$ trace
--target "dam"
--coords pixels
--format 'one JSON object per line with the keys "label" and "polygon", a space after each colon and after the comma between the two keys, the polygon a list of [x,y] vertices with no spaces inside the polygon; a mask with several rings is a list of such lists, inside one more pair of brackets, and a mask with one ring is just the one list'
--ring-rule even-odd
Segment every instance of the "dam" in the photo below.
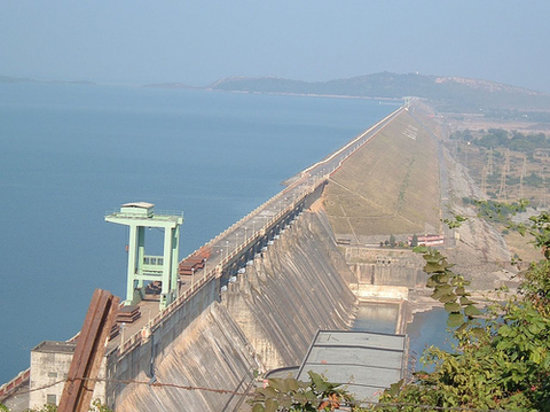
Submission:
{"label": "dam", "polygon": [[[156,305],[147,305],[148,314],[130,328],[109,343],[100,381],[96,387],[96,395],[118,411],[153,410],[175,410],[185,404],[187,410],[237,410],[244,402],[243,394],[252,386],[255,375],[282,366],[299,365],[317,329],[349,329],[352,325],[357,307],[357,297],[350,286],[360,284],[364,262],[358,262],[351,268],[341,249],[341,234],[334,231],[330,218],[323,210],[322,203],[330,201],[323,197],[327,185],[344,169],[346,162],[367,148],[387,126],[402,122],[408,111],[400,108],[336,152],[292,178],[289,186],[183,260],[182,264],[207,249],[211,251],[203,266],[193,272],[191,282],[181,282],[177,296],[163,311]],[[191,391],[154,387],[132,382],[146,382],[152,380],[183,386],[215,389],[223,388],[232,393],[221,393],[214,391]],[[421,282],[415,271],[414,284]],[[410,287],[405,275],[404,289]],[[385,277],[397,272],[388,270]]]}

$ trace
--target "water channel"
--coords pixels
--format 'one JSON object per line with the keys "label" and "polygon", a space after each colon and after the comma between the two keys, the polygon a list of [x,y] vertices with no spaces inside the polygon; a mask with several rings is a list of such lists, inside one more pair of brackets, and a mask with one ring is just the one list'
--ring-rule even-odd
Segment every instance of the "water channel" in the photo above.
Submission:
{"label": "water channel", "polygon": [[[409,358],[414,364],[416,370],[424,369],[428,370],[432,369],[423,365],[420,361],[423,351],[428,347],[433,345],[449,351],[453,345],[446,327],[447,313],[443,308],[435,308],[428,311],[416,313],[413,318],[412,322],[408,324],[406,332],[409,337]],[[395,333],[399,311],[399,304],[391,303],[365,302],[361,302],[354,325],[352,326],[352,330],[359,331],[366,331],[386,333]]]}
{"label": "water channel", "polygon": [[395,333],[399,310],[399,304],[390,303],[360,302],[357,314],[352,330],[357,331],[363,331],[387,333]]}

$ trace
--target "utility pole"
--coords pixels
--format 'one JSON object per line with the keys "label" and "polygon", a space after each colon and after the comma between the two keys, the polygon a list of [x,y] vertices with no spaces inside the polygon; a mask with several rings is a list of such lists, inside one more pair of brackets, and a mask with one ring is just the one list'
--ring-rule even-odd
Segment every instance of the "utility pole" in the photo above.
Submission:
{"label": "utility pole", "polygon": [[493,150],[492,148],[488,150],[487,168],[487,173],[488,175],[492,175],[494,173],[493,164]]}
{"label": "utility pole", "polygon": [[500,185],[499,189],[498,196],[500,200],[506,200],[506,177],[510,170],[510,153],[508,149],[507,149],[505,153],[505,161],[503,165],[501,174]]}
{"label": "utility pole", "polygon": [[519,197],[523,199],[525,196],[523,188],[523,181],[527,171],[527,158],[525,154],[523,156],[523,163],[520,178],[520,184],[519,193]]}
{"label": "utility pole", "polygon": [[486,166],[484,166],[482,170],[481,186],[481,190],[484,195],[486,196],[487,194],[487,171],[488,167]]}

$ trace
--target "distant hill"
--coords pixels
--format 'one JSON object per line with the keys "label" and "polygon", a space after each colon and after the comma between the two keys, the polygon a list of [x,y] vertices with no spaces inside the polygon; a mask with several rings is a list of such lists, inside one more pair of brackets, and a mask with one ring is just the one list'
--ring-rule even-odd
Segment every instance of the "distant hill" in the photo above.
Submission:
{"label": "distant hill", "polygon": [[173,82],[169,83],[159,83],[147,84],[142,87],[151,88],[155,88],[174,89],[174,88],[181,89],[204,89],[201,87],[197,87],[188,85],[188,84],[177,82]]}
{"label": "distant hill", "polygon": [[77,80],[73,81],[69,80],[41,80],[30,78],[16,77],[0,75],[0,83],[41,83],[60,84],[64,84],[87,85],[94,85],[97,83],[93,82],[84,80]]}
{"label": "distant hill", "polygon": [[265,93],[333,95],[361,97],[384,98],[401,98],[405,96],[415,96],[428,99],[441,110],[451,111],[508,110],[550,110],[550,95],[526,89],[495,82],[458,77],[448,77],[414,74],[398,74],[386,72],[378,73],[344,79],[340,79],[323,82],[309,82],[271,77],[252,78],[242,77],[225,78],[210,85],[207,89],[218,90]]}
{"label": "distant hill", "polygon": [[32,82],[35,81],[29,78],[25,78],[15,77],[0,75],[0,83],[13,83],[28,82]]}

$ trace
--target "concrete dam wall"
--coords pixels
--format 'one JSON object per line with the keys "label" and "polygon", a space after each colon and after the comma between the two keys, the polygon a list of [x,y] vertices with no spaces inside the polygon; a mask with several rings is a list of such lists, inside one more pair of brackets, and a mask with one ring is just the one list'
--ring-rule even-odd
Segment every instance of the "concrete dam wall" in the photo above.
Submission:
{"label": "concrete dam wall", "polygon": [[[241,391],[245,389],[252,380],[253,370],[260,368],[254,357],[254,351],[243,334],[227,312],[219,303],[215,302],[191,323],[173,343],[164,358],[159,360],[155,368],[155,375],[158,383],[170,383],[180,385]],[[230,394],[204,391],[130,384],[122,393],[115,408],[117,412],[152,411],[216,411],[233,410],[241,399]],[[145,373],[141,372],[135,379],[149,381]]]}
{"label": "concrete dam wall", "polygon": [[304,213],[298,223],[287,229],[280,239],[272,245],[263,258],[255,259],[255,264],[247,269],[247,274],[231,285],[222,298],[222,302],[252,344],[266,370],[282,366],[299,365],[305,354],[317,329],[340,329],[347,328],[353,315],[355,299],[341,273],[352,275],[341,256],[331,241],[331,235],[323,224],[324,215],[317,213]]}
{"label": "concrete dam wall", "polygon": [[[255,370],[263,371],[278,367],[300,364],[317,329],[340,329],[349,327],[356,308],[356,299],[347,286],[353,277],[332,239],[330,228],[323,213],[306,212],[257,258],[221,294],[221,302],[214,302],[185,328],[156,359],[154,368],[157,381],[193,386],[242,392],[249,387]],[[241,396],[210,391],[152,387],[145,385],[129,384],[116,399],[116,411],[169,411],[178,410],[233,411],[243,400]],[[134,379],[149,380],[143,370]]]}

